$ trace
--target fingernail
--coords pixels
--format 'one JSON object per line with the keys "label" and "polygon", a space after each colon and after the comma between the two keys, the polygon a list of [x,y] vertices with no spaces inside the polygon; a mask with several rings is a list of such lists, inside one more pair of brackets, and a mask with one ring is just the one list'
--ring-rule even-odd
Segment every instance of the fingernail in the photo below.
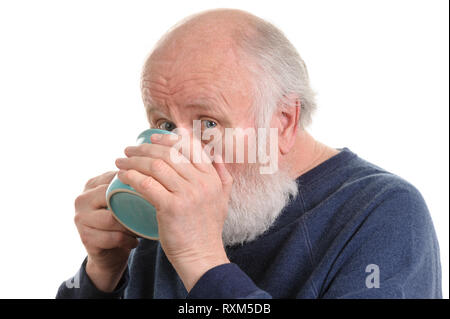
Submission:
{"label": "fingernail", "polygon": [[161,140],[162,136],[162,134],[153,134],[152,136],[151,134],[151,138],[153,141],[157,141]]}

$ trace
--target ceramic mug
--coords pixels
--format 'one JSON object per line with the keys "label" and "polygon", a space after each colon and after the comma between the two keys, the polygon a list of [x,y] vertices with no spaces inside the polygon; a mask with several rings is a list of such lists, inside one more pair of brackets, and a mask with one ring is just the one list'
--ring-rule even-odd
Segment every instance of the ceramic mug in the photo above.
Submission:
{"label": "ceramic mug", "polygon": [[[156,215],[156,211],[153,205],[149,202],[140,194],[130,186],[120,181],[116,175],[110,184],[106,192],[106,200],[108,208],[113,212],[113,216],[117,219],[119,223],[132,232],[140,237],[155,240],[159,239]],[[141,133],[137,139],[137,146],[147,142],[151,144],[150,137],[154,134],[175,134],[168,131],[157,129],[148,129]]]}

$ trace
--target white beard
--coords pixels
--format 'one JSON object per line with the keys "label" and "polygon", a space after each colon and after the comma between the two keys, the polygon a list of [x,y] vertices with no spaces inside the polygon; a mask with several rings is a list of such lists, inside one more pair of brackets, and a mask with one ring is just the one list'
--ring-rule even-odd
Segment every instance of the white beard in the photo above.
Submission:
{"label": "white beard", "polygon": [[222,236],[224,245],[229,246],[246,243],[254,240],[269,229],[273,224],[284,208],[289,203],[290,197],[295,198],[298,193],[298,187],[296,181],[280,168],[276,173],[270,174],[260,174],[258,165],[247,165],[246,169],[242,172],[230,172],[234,180],[231,192],[228,214],[224,223]]}

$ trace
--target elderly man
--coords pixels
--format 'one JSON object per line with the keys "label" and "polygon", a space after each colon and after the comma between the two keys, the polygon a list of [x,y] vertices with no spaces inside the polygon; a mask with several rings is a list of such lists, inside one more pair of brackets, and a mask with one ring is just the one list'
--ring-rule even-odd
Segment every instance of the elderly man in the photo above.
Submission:
{"label": "elderly man", "polygon": [[75,223],[88,254],[76,276],[60,285],[57,298],[441,298],[439,249],[431,218],[421,194],[408,182],[360,158],[346,147],[335,149],[316,141],[306,130],[316,107],[305,64],[293,46],[277,28],[260,18],[239,10],[223,9],[199,13],[178,23],[158,42],[145,64],[142,76],[142,92],[150,126],[170,131],[179,127],[192,134],[194,121],[200,121],[202,130],[215,130],[222,133],[228,128],[277,128],[276,159],[280,167],[269,174],[260,174],[261,164],[248,162],[251,140],[245,142],[247,159],[244,163],[229,163],[216,156],[213,162],[194,163],[190,157],[185,163],[175,163],[169,154],[175,142],[166,135],[154,135],[151,144],[125,148],[126,157],[116,160],[119,179],[133,187],[154,205],[157,211],[160,241],[137,239],[114,219],[105,202],[105,191],[116,172],[106,173],[90,180],[84,191],[75,201]]}

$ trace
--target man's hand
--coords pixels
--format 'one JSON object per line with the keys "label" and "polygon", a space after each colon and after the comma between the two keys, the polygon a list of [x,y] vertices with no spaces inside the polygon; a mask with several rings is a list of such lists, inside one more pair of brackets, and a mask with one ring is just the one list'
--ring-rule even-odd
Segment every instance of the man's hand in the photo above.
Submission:
{"label": "man's hand", "polygon": [[86,271],[89,277],[98,289],[107,292],[113,291],[117,285],[126,267],[130,251],[138,245],[138,240],[132,234],[116,221],[111,211],[106,209],[106,191],[109,184],[117,172],[108,172],[97,177],[90,179],[86,184],[84,192],[75,199],[75,223],[83,243],[88,253],[88,258],[86,267]]}
{"label": "man's hand", "polygon": [[120,169],[118,176],[120,180],[134,188],[156,207],[158,226],[161,246],[189,292],[197,281],[205,272],[214,267],[229,262],[224,249],[222,239],[222,231],[228,208],[228,204],[232,183],[232,178],[223,163],[194,163],[190,158],[182,163],[174,163],[170,157],[171,146],[176,143],[170,135],[156,135],[152,136],[152,144],[144,144],[134,147],[126,147],[125,154],[129,157],[116,160],[116,165]]}

